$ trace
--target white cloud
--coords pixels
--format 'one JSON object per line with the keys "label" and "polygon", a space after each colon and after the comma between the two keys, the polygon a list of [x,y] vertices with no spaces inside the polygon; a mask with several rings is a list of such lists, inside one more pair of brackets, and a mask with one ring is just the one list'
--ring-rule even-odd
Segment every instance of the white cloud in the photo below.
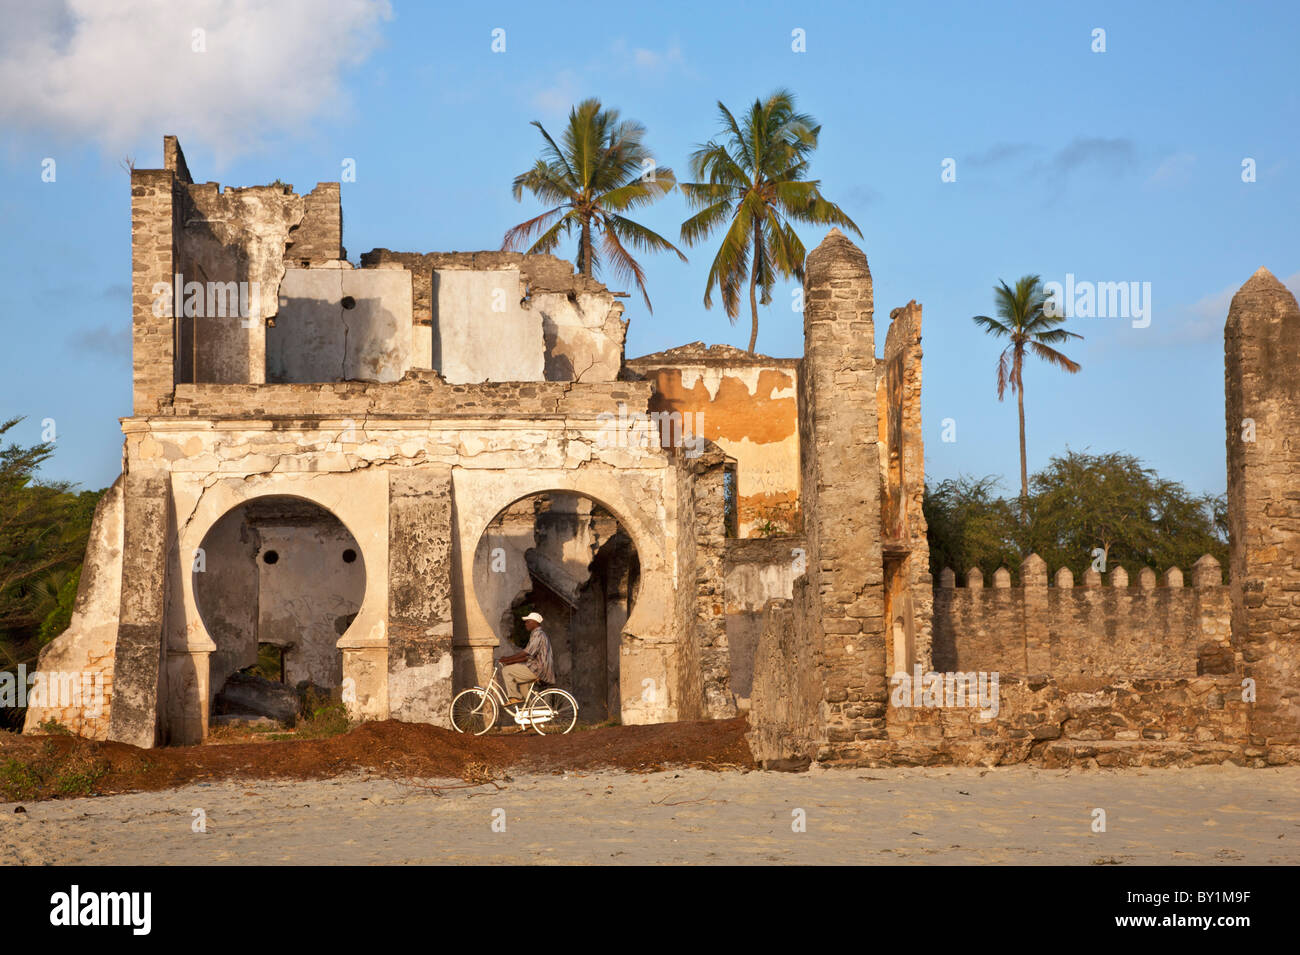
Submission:
{"label": "white cloud", "polygon": [[565,69],[559,73],[551,84],[537,89],[532,96],[532,102],[535,107],[547,113],[566,116],[572,107],[582,98],[579,94],[577,75],[571,70]]}
{"label": "white cloud", "polygon": [[112,154],[174,132],[185,142],[208,146],[220,161],[260,145],[266,137],[287,129],[306,128],[317,116],[334,114],[345,97],[339,77],[343,69],[363,62],[379,43],[380,24],[393,16],[387,0],[55,0],[44,4],[23,0],[0,0],[0,122],[38,133],[89,139]]}
{"label": "white cloud", "polygon": [[[664,51],[642,48],[635,48],[632,53],[632,61],[637,68],[644,72],[661,73],[665,74],[677,69],[685,69],[686,64],[680,44],[674,40]],[[615,43],[615,56],[624,55],[620,43]]]}
{"label": "white cloud", "polygon": [[[570,111],[580,100],[593,96],[600,98],[599,89],[611,74],[635,76],[639,82],[652,85],[662,84],[675,74],[691,77],[695,75],[687,63],[680,43],[674,39],[663,49],[630,47],[624,38],[616,38],[607,49],[599,50],[583,64],[562,69],[540,85],[530,87],[525,95],[533,107],[543,112],[543,119],[567,118]],[[618,105],[602,101],[604,106]],[[630,118],[625,110],[622,118]]]}
{"label": "white cloud", "polygon": [[[1237,284],[1203,297],[1192,304],[1176,309],[1172,324],[1158,331],[1153,322],[1152,335],[1140,334],[1132,336],[1131,341],[1139,345],[1162,346],[1172,344],[1195,344],[1213,341],[1222,342],[1224,326],[1233,297],[1241,287]],[[1300,298],[1300,271],[1282,279],[1282,283]]]}
{"label": "white cloud", "polygon": [[1190,180],[1192,170],[1196,162],[1196,156],[1189,153],[1178,153],[1165,158],[1160,164],[1147,181],[1147,186],[1166,185],[1179,185],[1184,184]]}

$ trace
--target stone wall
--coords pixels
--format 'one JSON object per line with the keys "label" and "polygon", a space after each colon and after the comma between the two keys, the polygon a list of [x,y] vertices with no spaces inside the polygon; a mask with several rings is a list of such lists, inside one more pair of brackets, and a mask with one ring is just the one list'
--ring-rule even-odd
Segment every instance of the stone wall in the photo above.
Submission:
{"label": "stone wall", "polygon": [[691,492],[696,544],[693,560],[696,584],[695,644],[699,649],[699,665],[705,715],[714,719],[730,718],[737,713],[735,696],[731,682],[732,665],[726,614],[725,554],[727,549],[724,482],[724,455],[716,446],[694,459],[683,456],[693,475]]}
{"label": "stone wall", "polygon": [[792,600],[794,579],[803,574],[806,566],[806,543],[801,536],[772,538],[727,539],[724,561],[725,599],[725,624],[732,691],[741,710],[749,708],[754,672],[756,651],[764,623],[765,608],[770,600]]}
{"label": "stone wall", "polygon": [[882,361],[877,378],[878,440],[881,451],[881,526],[885,584],[888,671],[907,670],[919,662],[926,669],[931,658],[932,587],[926,524],[923,511],[924,485],[924,448],[921,407],[922,365],[921,336],[922,308],[913,301],[892,311]]}
{"label": "stone wall", "polygon": [[123,528],[124,524],[123,490],[124,478],[120,476],[98,501],[91,525],[87,552],[69,625],[62,635],[41,649],[37,667],[42,673],[76,674],[77,685],[85,689],[85,681],[80,674],[91,674],[97,685],[98,698],[47,698],[47,705],[39,706],[29,700],[25,726],[31,729],[48,720],[54,720],[82,736],[101,740],[109,737],[117,629],[117,614],[121,604]]}
{"label": "stone wall", "polygon": [[155,307],[160,287],[171,289],[175,272],[174,237],[177,216],[173,193],[173,173],[168,170],[131,170],[132,246],[132,332],[133,406],[135,414],[155,414],[169,405],[177,368],[170,306],[162,315]]}
{"label": "stone wall", "polygon": [[1009,570],[999,570],[991,587],[986,587],[978,569],[968,572],[966,587],[957,588],[952,570],[945,571],[935,592],[933,666],[936,671],[995,671],[1007,674],[1046,674],[1059,681],[1103,683],[1125,679],[1179,678],[1235,672],[1236,662],[1229,635],[1230,599],[1217,562],[1207,554],[1194,566],[1192,587],[1183,587],[1183,573],[1175,567],[1165,574],[1163,586],[1158,586],[1155,572],[1145,568],[1133,582],[1123,567],[1113,567],[1103,588],[1101,575],[1090,570],[1077,588],[1069,569],[1061,568],[1049,588],[1046,565],[1034,554],[1021,565],[1022,587],[1011,587]]}
{"label": "stone wall", "polygon": [[748,742],[756,761],[767,769],[798,769],[807,767],[824,749],[826,731],[823,715],[823,702],[826,691],[822,668],[821,635],[814,628],[817,595],[805,573],[794,580],[792,600],[774,599],[767,605],[755,653],[752,679]]}
{"label": "stone wall", "polygon": [[303,215],[299,223],[290,230],[284,254],[285,267],[308,268],[330,262],[346,260],[346,251],[342,243],[342,217],[340,183],[336,182],[319,183],[304,199]]}
{"label": "stone wall", "polygon": [[619,403],[644,410],[650,398],[650,384],[641,382],[609,382],[576,384],[565,382],[489,382],[477,384],[448,384],[432,371],[410,371],[398,382],[376,385],[359,382],[337,382],[255,385],[233,384],[177,384],[173,401],[166,414],[205,419],[328,417],[349,418],[356,422],[375,415],[472,419],[485,417],[550,418],[577,415],[593,418],[603,414],[615,414]]}
{"label": "stone wall", "polygon": [[389,480],[389,611],[388,668],[389,708],[392,719],[448,726],[453,666],[452,572],[451,565],[453,526],[450,469],[434,467],[395,472]]}
{"label": "stone wall", "polygon": [[1265,269],[1258,270],[1233,297],[1225,327],[1226,417],[1233,644],[1244,657],[1247,675],[1257,681],[1255,730],[1261,741],[1294,744],[1300,742],[1300,309],[1293,294]]}
{"label": "stone wall", "polygon": [[1241,680],[1236,674],[1179,679],[1119,680],[1085,690],[1072,690],[1045,679],[1006,678],[1000,681],[998,714],[986,720],[976,708],[890,706],[889,739],[841,755],[840,764],[860,766],[933,765],[1004,765],[1029,762],[1048,767],[1090,766],[1105,767],[1189,765],[1230,763],[1259,766],[1285,761],[1281,755],[1250,744],[1250,705],[1242,700]]}

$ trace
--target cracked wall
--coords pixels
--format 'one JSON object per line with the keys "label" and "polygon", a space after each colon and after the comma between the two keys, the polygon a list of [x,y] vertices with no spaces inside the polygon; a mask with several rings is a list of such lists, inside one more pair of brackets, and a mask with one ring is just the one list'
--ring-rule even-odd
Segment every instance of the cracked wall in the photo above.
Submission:
{"label": "cracked wall", "polygon": [[412,322],[411,275],[404,270],[353,270],[343,262],[334,268],[286,269],[279,293],[279,310],[273,327],[266,329],[266,379],[273,383],[303,383],[337,381],[390,382],[400,380],[417,361]]}
{"label": "cracked wall", "polygon": [[797,533],[801,528],[797,402],[798,360],[754,356],[729,346],[695,343],[627,361],[628,366],[654,384],[651,411],[700,415],[703,437],[713,442],[738,463],[738,532],[741,537],[769,536],[775,533]]}
{"label": "cracked wall", "polygon": [[380,248],[361,255],[362,268],[404,267],[412,274],[414,323],[417,337],[426,333],[430,340],[430,365],[452,383],[531,380],[597,382],[616,380],[622,368],[627,325],[619,297],[593,278],[574,273],[571,263],[552,256],[509,252],[443,253],[403,253]]}

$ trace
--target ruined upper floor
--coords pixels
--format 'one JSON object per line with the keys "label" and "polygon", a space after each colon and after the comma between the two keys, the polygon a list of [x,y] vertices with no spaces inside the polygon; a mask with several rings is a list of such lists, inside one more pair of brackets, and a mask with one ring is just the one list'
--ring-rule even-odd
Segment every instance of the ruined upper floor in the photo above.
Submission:
{"label": "ruined upper floor", "polygon": [[[377,249],[360,257],[360,268],[349,262],[343,243],[339,183],[321,183],[304,196],[282,183],[240,188],[194,182],[176,137],[164,138],[164,169],[132,171],[134,414],[205,413],[203,396],[249,395],[248,387],[228,391],[215,386],[259,386],[252,394],[293,414],[295,391],[265,386],[353,383],[341,393],[365,395],[373,412],[391,403],[395,413],[436,408],[436,391],[459,403],[466,390],[446,388],[484,383],[614,383],[621,373],[626,326],[620,296],[554,257],[505,252],[418,254]],[[546,400],[567,390],[541,388],[530,393]],[[256,411],[235,400],[229,411]],[[409,409],[402,397],[422,394]]]}

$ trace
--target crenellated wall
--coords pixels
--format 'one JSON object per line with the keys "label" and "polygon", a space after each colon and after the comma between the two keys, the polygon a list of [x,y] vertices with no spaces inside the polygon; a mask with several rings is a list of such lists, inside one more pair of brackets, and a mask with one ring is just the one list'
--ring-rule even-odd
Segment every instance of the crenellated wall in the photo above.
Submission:
{"label": "crenellated wall", "polygon": [[1104,577],[1091,569],[1077,587],[1068,568],[1059,569],[1050,587],[1046,567],[1035,554],[1020,567],[1023,586],[1011,587],[1008,569],[997,571],[992,587],[985,586],[979,569],[969,571],[965,587],[957,588],[953,571],[944,570],[934,596],[934,669],[938,671],[974,671],[1044,675],[1071,686],[1100,685],[1123,679],[1182,678],[1234,672],[1237,664],[1230,638],[1231,601],[1217,561],[1207,554],[1194,566],[1192,587],[1185,587],[1181,570],[1169,569],[1159,586],[1154,571],[1144,567],[1134,582],[1123,567],[1115,567]]}

